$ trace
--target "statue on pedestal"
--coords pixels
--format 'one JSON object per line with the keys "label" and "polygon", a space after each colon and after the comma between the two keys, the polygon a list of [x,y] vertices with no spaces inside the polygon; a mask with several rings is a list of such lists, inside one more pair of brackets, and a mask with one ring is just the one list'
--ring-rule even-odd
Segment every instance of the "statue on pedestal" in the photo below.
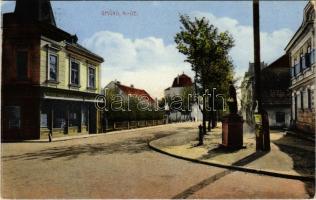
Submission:
{"label": "statue on pedestal", "polygon": [[238,110],[237,101],[237,97],[236,90],[231,80],[229,83],[230,84],[229,87],[229,97],[227,101],[227,102],[229,109],[230,114],[237,114]]}
{"label": "statue on pedestal", "polygon": [[230,81],[229,84],[228,98],[227,102],[229,109],[229,115],[223,117],[222,124],[222,145],[225,147],[229,148],[238,149],[243,147],[243,121],[242,117],[237,114],[238,110],[237,101],[237,93],[232,81]]}

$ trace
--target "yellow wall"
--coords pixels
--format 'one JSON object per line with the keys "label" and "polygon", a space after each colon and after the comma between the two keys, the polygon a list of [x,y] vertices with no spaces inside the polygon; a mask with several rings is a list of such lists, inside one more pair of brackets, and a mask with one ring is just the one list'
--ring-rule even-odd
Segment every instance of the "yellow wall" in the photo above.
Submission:
{"label": "yellow wall", "polygon": [[[41,58],[40,62],[41,66],[40,75],[40,82],[42,86],[71,90],[96,93],[100,93],[100,64],[85,57],[80,56],[69,52],[65,49],[65,42],[57,43],[53,41],[48,41],[50,40],[45,38],[41,40]],[[53,43],[57,44],[62,48],[58,51],[54,51],[56,50],[50,48],[49,52],[52,52],[58,56],[58,84],[52,83],[47,83],[47,73],[48,66],[47,59],[48,55],[47,44],[51,44]],[[69,64],[70,62],[70,58],[74,58],[77,61],[79,61],[80,67],[80,88],[69,87],[70,79],[69,81],[70,73],[70,68]],[[88,68],[88,63],[96,67],[96,73],[95,82],[97,90],[91,90],[87,89],[88,84],[87,80]]]}

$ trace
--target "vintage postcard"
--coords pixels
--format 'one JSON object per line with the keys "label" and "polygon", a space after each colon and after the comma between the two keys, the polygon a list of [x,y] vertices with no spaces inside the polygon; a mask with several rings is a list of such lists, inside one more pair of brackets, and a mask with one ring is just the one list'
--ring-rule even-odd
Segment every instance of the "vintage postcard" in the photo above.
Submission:
{"label": "vintage postcard", "polygon": [[295,1],[141,1],[37,0],[0,0],[1,12],[1,198],[6,199],[270,199],[309,199],[315,197],[315,159],[316,43],[315,0]]}

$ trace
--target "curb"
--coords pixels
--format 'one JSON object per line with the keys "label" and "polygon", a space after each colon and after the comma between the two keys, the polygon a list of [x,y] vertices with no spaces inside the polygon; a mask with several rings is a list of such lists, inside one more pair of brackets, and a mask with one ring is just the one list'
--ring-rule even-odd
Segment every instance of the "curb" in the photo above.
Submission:
{"label": "curb", "polygon": [[87,134],[79,136],[66,136],[54,138],[53,137],[51,142],[48,141],[48,137],[47,139],[29,140],[1,140],[1,143],[46,143],[59,142],[71,140],[88,138],[91,137],[104,136],[117,134],[121,134],[133,132],[141,130],[145,130],[154,128],[158,127],[162,127],[175,124],[177,123],[170,123],[168,124],[164,124],[152,126],[143,127],[130,129],[118,130],[111,131],[102,133],[94,134]]}
{"label": "curb", "polygon": [[154,140],[149,142],[148,141],[148,146],[153,150],[160,153],[173,157],[196,163],[212,166],[223,168],[230,169],[230,170],[239,171],[257,174],[283,178],[299,180],[304,181],[314,181],[316,177],[312,176],[306,176],[294,175],[283,173],[279,173],[266,170],[260,170],[251,168],[236,166],[232,165],[228,165],[199,160],[191,158],[181,156],[169,153],[158,148],[151,144]]}
{"label": "curb", "polygon": [[312,137],[305,136],[300,133],[296,133],[292,131],[286,131],[286,134],[291,136],[299,138],[307,141],[314,142],[315,144],[315,139],[311,138]]}

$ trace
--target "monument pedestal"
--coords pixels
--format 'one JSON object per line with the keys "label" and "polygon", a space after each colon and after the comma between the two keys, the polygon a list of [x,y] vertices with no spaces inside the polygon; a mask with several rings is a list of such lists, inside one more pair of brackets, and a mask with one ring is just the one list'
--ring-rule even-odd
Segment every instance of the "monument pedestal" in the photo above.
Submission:
{"label": "monument pedestal", "polygon": [[243,147],[243,123],[244,121],[242,117],[237,114],[230,114],[226,116],[224,116],[222,122],[222,145],[225,147],[234,149],[238,149]]}

